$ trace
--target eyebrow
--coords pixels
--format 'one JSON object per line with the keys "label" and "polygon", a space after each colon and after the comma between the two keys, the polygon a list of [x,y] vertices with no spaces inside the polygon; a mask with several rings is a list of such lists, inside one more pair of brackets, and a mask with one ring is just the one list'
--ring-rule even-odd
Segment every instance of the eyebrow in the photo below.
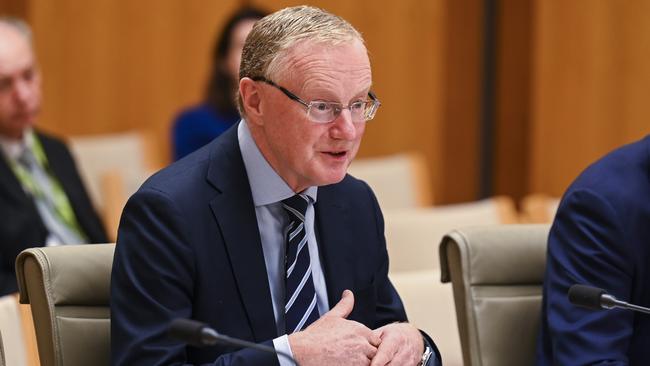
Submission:
{"label": "eyebrow", "polygon": [[[360,91],[354,94],[348,103],[349,104],[356,101],[361,100],[367,100],[370,93],[376,98],[375,94],[370,87],[368,89],[364,88],[365,91]],[[323,101],[328,102],[339,103],[345,106],[345,103],[337,100],[333,100],[329,98],[318,98],[310,99],[310,101]],[[323,89],[321,90],[316,89],[310,91],[311,93],[322,94],[326,94],[331,91]],[[303,90],[299,93],[304,94],[310,94]]]}

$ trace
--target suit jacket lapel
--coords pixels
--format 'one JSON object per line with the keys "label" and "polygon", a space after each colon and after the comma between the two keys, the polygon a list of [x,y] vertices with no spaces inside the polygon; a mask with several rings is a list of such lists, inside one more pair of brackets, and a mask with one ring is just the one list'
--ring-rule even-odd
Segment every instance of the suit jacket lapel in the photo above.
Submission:
{"label": "suit jacket lapel", "polygon": [[2,152],[0,152],[0,185],[7,196],[9,198],[17,199],[23,201],[28,201],[29,197],[22,188],[20,182],[13,172],[6,158]]}
{"label": "suit jacket lapel", "polygon": [[47,159],[48,166],[54,176],[61,187],[66,197],[75,216],[80,228],[90,242],[105,242],[108,240],[103,227],[98,216],[94,211],[91,201],[78,177],[78,173],[75,169],[74,165],[74,161],[64,144],[40,133],[36,132]]}
{"label": "suit jacket lapel", "polygon": [[255,340],[259,342],[276,337],[277,333],[263,252],[250,187],[237,141],[237,127],[230,129],[211,152],[207,180],[222,193],[209,203],[222,234],[234,275],[250,324]]}
{"label": "suit jacket lapel", "polygon": [[87,235],[90,235],[88,228],[85,224],[86,216],[92,214],[83,209],[80,190],[84,188],[76,184],[74,179],[75,175],[70,170],[70,165],[73,164],[71,157],[65,155],[65,151],[62,146],[58,146],[54,141],[40,133],[36,133],[47,158],[47,163],[51,172],[57,180],[66,196],[76,216],[79,223]]}
{"label": "suit jacket lapel", "polygon": [[57,179],[64,191],[70,200],[70,183],[68,179],[69,175],[65,171],[64,167],[62,164],[63,159],[61,157],[59,152],[47,137],[40,134],[36,133],[40,142],[46,157],[47,157],[47,163],[53,174]]}
{"label": "suit jacket lapel", "polygon": [[349,210],[344,201],[337,199],[337,195],[330,192],[330,187],[325,186],[319,188],[316,206],[316,219],[319,249],[321,254],[323,271],[326,279],[328,299],[331,309],[339,300],[344,289],[354,289],[353,259],[348,255],[350,246],[354,245],[348,227],[352,222]]}

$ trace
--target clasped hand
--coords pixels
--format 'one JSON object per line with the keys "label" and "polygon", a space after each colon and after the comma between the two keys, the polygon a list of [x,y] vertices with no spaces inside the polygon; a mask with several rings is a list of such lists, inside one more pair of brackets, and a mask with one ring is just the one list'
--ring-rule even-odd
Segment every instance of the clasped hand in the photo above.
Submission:
{"label": "clasped hand", "polygon": [[345,290],[340,301],[333,308],[304,330],[287,336],[295,359],[301,366],[320,365],[366,365],[373,366],[396,365],[417,365],[423,352],[424,347],[421,334],[415,327],[407,323],[395,323],[389,324],[375,330],[370,329],[358,322],[346,319],[354,307],[354,294],[349,290]]}

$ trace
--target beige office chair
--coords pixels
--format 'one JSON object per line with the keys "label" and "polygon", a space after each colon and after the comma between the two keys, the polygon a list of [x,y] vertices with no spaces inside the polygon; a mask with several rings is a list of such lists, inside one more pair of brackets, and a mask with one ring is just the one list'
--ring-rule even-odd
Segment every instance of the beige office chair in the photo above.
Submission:
{"label": "beige office chair", "polygon": [[443,358],[444,366],[463,366],[463,361],[454,305],[453,293],[451,287],[440,282],[440,270],[415,270],[392,273],[388,276],[398,292],[406,310],[409,322],[427,333],[435,342]]}
{"label": "beige office chair", "polygon": [[514,203],[511,198],[504,196],[496,196],[491,198],[470,202],[421,208],[391,209],[384,209],[385,233],[390,261],[390,273],[418,270],[439,270],[439,265],[437,247],[444,235],[455,228],[461,227],[483,225],[507,224],[516,223],[517,215]]}
{"label": "beige office chair", "polygon": [[4,352],[4,348],[2,338],[2,332],[0,332],[0,366],[4,366],[6,365]]}
{"label": "beige office chair", "polygon": [[72,136],[68,141],[91,199],[104,220],[110,240],[116,239],[118,225],[121,212],[129,196],[136,191],[146,178],[164,165],[156,153],[157,149],[155,138],[150,131],[129,131],[120,133],[79,136]]}
{"label": "beige office chair", "polygon": [[560,203],[560,198],[542,194],[530,194],[521,199],[521,217],[520,221],[523,223],[548,223],[552,222]]}
{"label": "beige office chair", "polygon": [[348,170],[349,174],[367,182],[373,190],[380,204],[383,209],[395,208],[424,207],[429,206],[433,203],[432,184],[429,176],[426,158],[422,153],[410,152],[377,157],[355,159],[351,164]]}
{"label": "beige office chair", "polygon": [[28,307],[18,303],[18,293],[0,297],[0,332],[4,337],[3,348],[4,352],[3,355],[5,364],[13,366],[36,366],[40,365],[36,349],[36,337],[35,339],[31,314]]}
{"label": "beige office chair", "polygon": [[55,366],[108,365],[110,358],[110,319],[109,298],[110,276],[115,244],[96,244],[94,245],[70,245],[27,249],[18,256],[16,265],[20,295],[20,302],[31,304],[40,360],[43,366]]}
{"label": "beige office chair", "polygon": [[444,237],[440,245],[440,253],[442,282],[452,282],[460,338],[465,366],[509,366],[532,365],[534,361],[537,334],[539,328],[543,278],[549,225],[496,225],[488,227],[474,227],[455,230]]}

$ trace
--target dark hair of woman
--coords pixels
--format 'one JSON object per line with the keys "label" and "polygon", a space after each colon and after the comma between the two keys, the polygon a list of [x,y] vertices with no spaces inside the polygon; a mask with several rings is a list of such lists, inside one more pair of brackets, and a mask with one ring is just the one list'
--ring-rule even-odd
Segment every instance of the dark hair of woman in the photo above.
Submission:
{"label": "dark hair of woman", "polygon": [[250,20],[257,20],[262,18],[268,14],[258,9],[248,7],[244,7],[234,13],[227,21],[215,43],[213,53],[212,74],[207,86],[205,94],[205,98],[208,105],[220,112],[226,114],[237,114],[234,91],[236,80],[232,80],[226,65],[228,53],[231,47],[234,29],[241,21]]}

